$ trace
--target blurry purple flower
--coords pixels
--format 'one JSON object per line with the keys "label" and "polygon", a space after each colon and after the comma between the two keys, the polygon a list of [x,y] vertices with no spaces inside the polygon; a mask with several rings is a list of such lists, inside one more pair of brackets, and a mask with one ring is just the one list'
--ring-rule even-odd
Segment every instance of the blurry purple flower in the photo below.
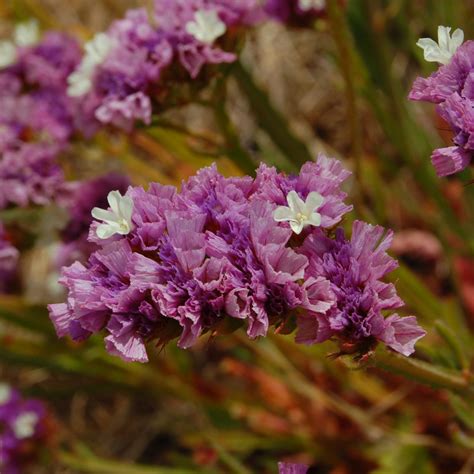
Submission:
{"label": "blurry purple flower", "polygon": [[42,205],[49,204],[61,189],[64,183],[63,173],[56,161],[56,153],[49,148],[38,144],[25,144],[15,151],[6,150],[0,158],[0,210],[10,205],[15,205],[23,207],[31,204]]}
{"label": "blurry purple flower", "polygon": [[300,26],[304,26],[319,16],[325,14],[326,8],[326,0],[267,0],[264,7],[266,12],[269,16],[282,22]]}
{"label": "blurry purple flower", "polygon": [[0,382],[0,472],[7,474],[20,474],[25,471],[26,466],[35,460],[40,450],[44,445],[48,436],[47,413],[45,406],[39,400],[23,399],[18,392],[6,384]]}
{"label": "blurry purple flower", "polygon": [[3,225],[0,220],[0,294],[8,291],[13,279],[17,265],[19,256],[19,252],[6,238],[6,234]]}
{"label": "blurry purple flower", "polygon": [[457,48],[453,47],[446,56],[446,64],[442,66],[428,78],[417,78],[409,95],[410,100],[425,101],[438,104],[436,109],[438,113],[450,126],[454,134],[453,140],[454,146],[435,150],[432,155],[432,162],[439,176],[446,176],[463,170],[471,163],[474,155],[474,41],[468,41]]}
{"label": "blurry purple flower", "polygon": [[279,474],[306,474],[308,471],[309,467],[306,465],[301,464],[285,463],[281,462],[277,464],[279,469]]}

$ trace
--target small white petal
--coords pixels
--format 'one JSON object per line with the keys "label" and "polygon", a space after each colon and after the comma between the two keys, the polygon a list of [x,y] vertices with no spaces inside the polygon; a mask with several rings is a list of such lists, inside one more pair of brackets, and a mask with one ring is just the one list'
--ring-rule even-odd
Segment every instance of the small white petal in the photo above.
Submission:
{"label": "small white petal", "polygon": [[12,42],[8,41],[0,41],[0,68],[5,68],[14,64],[17,58],[17,50],[15,46]]}
{"label": "small white petal", "polygon": [[200,10],[195,13],[194,20],[187,23],[185,26],[185,31],[199,41],[208,44],[212,44],[216,39],[225,34],[227,29],[226,25],[219,17],[218,13],[214,10],[208,11]]}
{"label": "small white petal", "polygon": [[117,220],[117,216],[113,212],[99,208],[95,207],[91,212],[92,217],[95,219],[100,220],[106,222],[116,222]]}
{"label": "small white petal", "polygon": [[304,225],[302,222],[290,221],[290,226],[294,233],[298,235],[301,233],[304,227]]}
{"label": "small white petal", "polygon": [[290,191],[287,196],[287,201],[290,208],[293,212],[300,213],[304,211],[304,202],[300,197],[296,191]]}
{"label": "small white petal", "polygon": [[312,212],[320,208],[324,201],[324,199],[322,195],[317,192],[310,192],[307,197],[305,206],[308,211]]}
{"label": "small white petal", "polygon": [[131,197],[127,196],[124,196],[119,202],[119,208],[120,214],[127,222],[131,222],[134,207],[134,203]]}
{"label": "small white petal", "polygon": [[312,213],[307,222],[308,224],[313,226],[318,227],[321,225],[321,215],[318,213]]}
{"label": "small white petal", "polygon": [[33,45],[37,44],[40,38],[40,31],[38,22],[35,20],[30,20],[30,21],[23,23],[18,24],[15,29],[14,34],[14,41],[18,46],[23,47],[33,46]]}
{"label": "small white petal", "polygon": [[120,215],[120,202],[122,199],[121,193],[118,191],[110,191],[107,198],[110,207],[115,214]]}
{"label": "small white petal", "polygon": [[17,417],[13,424],[13,430],[15,435],[17,439],[23,439],[28,438],[34,435],[36,426],[38,422],[38,414],[31,412],[26,412]]}
{"label": "small white petal", "polygon": [[0,385],[0,406],[5,404],[6,403],[11,399],[12,391],[10,386],[6,384],[2,383]]}
{"label": "small white petal", "polygon": [[288,207],[284,206],[280,206],[274,210],[273,217],[275,221],[280,222],[288,221],[292,220],[293,216],[293,214],[292,210]]}
{"label": "small white petal", "polygon": [[109,223],[100,224],[97,228],[96,231],[97,236],[101,239],[107,239],[111,237],[116,234],[120,233],[120,228],[119,224],[111,222]]}

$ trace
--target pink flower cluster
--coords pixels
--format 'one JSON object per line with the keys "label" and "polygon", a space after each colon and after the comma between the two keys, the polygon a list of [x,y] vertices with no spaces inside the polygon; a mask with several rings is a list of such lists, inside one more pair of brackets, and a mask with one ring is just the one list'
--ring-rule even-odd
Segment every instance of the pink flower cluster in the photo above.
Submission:
{"label": "pink flower cluster", "polygon": [[317,163],[306,163],[298,176],[287,176],[262,164],[255,177],[225,178],[213,167],[204,169],[184,183],[179,193],[174,187],[151,184],[147,191],[142,188],[129,188],[125,197],[112,193],[109,210],[95,210],[93,214],[106,223],[92,223],[89,239],[101,247],[93,253],[86,264],[77,262],[63,270],[61,282],[68,290],[68,302],[50,306],[50,315],[59,336],[69,335],[78,342],[104,329],[107,351],[130,361],[148,361],[145,343],[152,340],[164,343],[177,336],[181,348],[189,348],[204,333],[211,334],[246,325],[248,337],[266,336],[270,326],[277,327],[295,319],[298,329],[297,340],[312,344],[333,337],[344,343],[351,343],[361,352],[370,350],[378,340],[407,356],[414,351],[414,343],[425,334],[414,317],[384,316],[384,312],[403,305],[393,286],[380,280],[397,265],[386,253],[393,235],[389,233],[383,238],[383,229],[359,222],[354,223],[352,239],[346,239],[342,229],[334,230],[351,207],[344,203],[346,195],[340,188],[349,174],[338,161],[320,155]]}

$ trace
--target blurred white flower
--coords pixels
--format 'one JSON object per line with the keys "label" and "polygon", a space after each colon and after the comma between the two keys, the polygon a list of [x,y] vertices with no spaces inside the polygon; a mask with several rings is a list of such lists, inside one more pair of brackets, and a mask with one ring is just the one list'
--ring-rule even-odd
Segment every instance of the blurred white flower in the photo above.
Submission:
{"label": "blurred white flower", "polygon": [[314,9],[318,9],[320,10],[326,7],[326,1],[324,0],[299,0],[298,5],[300,9],[304,11],[308,11]]}
{"label": "blurred white flower", "polygon": [[26,22],[18,24],[15,29],[14,34],[14,41],[17,46],[23,47],[32,46],[39,42],[40,36],[40,31],[38,22],[35,20],[31,20]]}
{"label": "blurred white flower", "polygon": [[77,69],[68,77],[68,95],[72,97],[81,97],[91,90],[93,83],[93,78],[96,68],[105,60],[116,45],[116,42],[105,33],[97,33],[93,39],[86,43],[84,47],[85,53],[83,58]]}
{"label": "blurred white flower", "polygon": [[211,44],[226,32],[226,25],[219,17],[215,10],[208,11],[200,10],[195,13],[194,20],[187,23],[186,26],[186,32],[193,36],[197,40],[207,44]]}
{"label": "blurred white flower", "polygon": [[17,53],[15,44],[10,41],[0,41],[0,68],[5,68],[15,63],[17,57]]}
{"label": "blurred white flower", "polygon": [[35,431],[36,425],[39,419],[37,414],[33,412],[25,412],[17,417],[13,424],[13,431],[17,439],[23,439],[28,438],[34,435]]}

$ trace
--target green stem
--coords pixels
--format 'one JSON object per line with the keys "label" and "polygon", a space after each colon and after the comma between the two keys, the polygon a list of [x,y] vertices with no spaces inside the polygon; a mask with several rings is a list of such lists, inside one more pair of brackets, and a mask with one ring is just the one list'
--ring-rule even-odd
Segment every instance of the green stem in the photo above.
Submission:
{"label": "green stem", "polygon": [[148,466],[132,465],[117,461],[108,460],[92,457],[77,456],[63,451],[59,456],[61,463],[69,467],[82,473],[105,474],[197,474],[207,472],[203,470],[196,470],[177,468],[167,468],[155,466]]}
{"label": "green stem", "polygon": [[280,112],[273,107],[267,94],[256,85],[251,74],[245,68],[238,60],[231,68],[231,73],[236,80],[241,90],[246,96],[250,106],[259,126],[265,131],[274,143],[287,158],[288,162],[285,166],[285,171],[294,171],[299,168],[307,161],[312,161],[312,157],[306,145],[293,134],[290,130],[287,121]]}
{"label": "green stem", "polygon": [[216,122],[221,132],[226,143],[226,155],[243,171],[251,176],[255,175],[255,164],[252,158],[242,146],[240,139],[230,118],[227,111],[226,96],[227,98],[226,83],[224,80],[219,80],[216,86],[214,93],[213,109]]}
{"label": "green stem", "polygon": [[474,385],[470,382],[469,378],[458,373],[444,368],[435,366],[427,362],[412,358],[405,357],[390,351],[383,349],[378,349],[374,359],[375,366],[389,372],[395,373],[411,379],[417,382],[439,388],[447,389],[467,396],[474,397]]}
{"label": "green stem", "polygon": [[353,53],[353,40],[343,11],[338,0],[331,0],[328,4],[328,10],[333,36],[338,49],[339,57],[339,65],[345,82],[347,102],[347,114],[350,127],[350,131],[352,147],[352,154],[355,161],[355,174],[356,182],[362,185],[362,153],[363,149],[362,138],[362,122],[357,104],[356,84],[356,80],[361,81],[363,78],[362,68],[357,67],[355,55]]}

